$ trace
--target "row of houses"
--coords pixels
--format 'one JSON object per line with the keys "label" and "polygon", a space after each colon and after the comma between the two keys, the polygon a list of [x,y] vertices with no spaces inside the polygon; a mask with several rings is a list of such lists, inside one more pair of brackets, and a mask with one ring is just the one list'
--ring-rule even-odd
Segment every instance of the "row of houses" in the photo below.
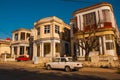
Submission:
{"label": "row of houses", "polygon": [[[76,53],[77,57],[85,57],[86,51],[84,48],[78,45],[86,46],[83,39],[87,39],[89,36],[91,40],[93,35],[94,36],[97,37],[97,44],[100,44],[94,50],[94,52],[93,53],[91,49],[91,56],[94,55],[106,55],[117,56],[117,55],[119,52],[119,31],[114,15],[112,5],[108,3],[104,2],[102,3],[96,4],[88,7],[77,10],[73,12],[73,17],[74,18],[70,19],[70,25],[66,24],[64,21],[59,18],[55,16],[47,17],[34,22],[34,26],[33,29],[29,30],[30,29],[21,28],[12,32],[12,39],[10,42],[10,50],[8,53],[12,54],[10,55],[12,56],[29,55],[32,60],[35,57],[40,57],[42,58],[47,57],[52,58],[50,57],[69,56],[74,56]],[[93,30],[95,34],[95,35],[89,33]],[[90,42],[88,43],[92,43],[94,42]],[[83,33],[84,31],[84,35]]]}

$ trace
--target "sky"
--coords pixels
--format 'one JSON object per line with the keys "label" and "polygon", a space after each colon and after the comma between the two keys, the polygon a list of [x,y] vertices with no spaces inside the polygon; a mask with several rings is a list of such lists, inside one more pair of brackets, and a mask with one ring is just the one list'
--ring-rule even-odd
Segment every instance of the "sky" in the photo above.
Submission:
{"label": "sky", "polygon": [[120,0],[0,0],[0,39],[4,39],[8,37],[12,38],[12,31],[17,30],[15,29],[23,28],[32,29],[34,26],[34,22],[38,21],[39,19],[51,16],[56,16],[61,19],[66,23],[69,24],[70,22],[70,18],[73,18],[72,13],[76,10],[90,6],[100,2],[108,2],[112,4],[114,10],[114,14],[118,25],[120,29]]}

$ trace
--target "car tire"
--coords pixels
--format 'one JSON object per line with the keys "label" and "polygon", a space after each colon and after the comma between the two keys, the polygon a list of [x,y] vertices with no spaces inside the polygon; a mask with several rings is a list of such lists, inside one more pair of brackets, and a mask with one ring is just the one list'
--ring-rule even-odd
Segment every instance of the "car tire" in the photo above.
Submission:
{"label": "car tire", "polygon": [[72,69],[68,66],[66,66],[65,69],[66,72],[70,72],[71,70]]}
{"label": "car tire", "polygon": [[52,69],[50,65],[47,65],[46,68],[47,70],[51,70]]}

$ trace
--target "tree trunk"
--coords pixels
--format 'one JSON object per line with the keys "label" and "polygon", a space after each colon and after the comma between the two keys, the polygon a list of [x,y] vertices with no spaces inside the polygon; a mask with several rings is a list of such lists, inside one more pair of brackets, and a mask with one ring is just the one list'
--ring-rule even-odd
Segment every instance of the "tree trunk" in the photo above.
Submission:
{"label": "tree trunk", "polygon": [[89,61],[89,50],[86,50],[85,59],[85,61]]}

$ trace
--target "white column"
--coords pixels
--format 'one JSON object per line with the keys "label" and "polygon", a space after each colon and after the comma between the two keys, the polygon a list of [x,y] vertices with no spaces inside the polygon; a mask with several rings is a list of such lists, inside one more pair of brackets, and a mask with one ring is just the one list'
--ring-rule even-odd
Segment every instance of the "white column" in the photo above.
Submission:
{"label": "white column", "polygon": [[43,58],[44,56],[44,43],[42,41],[41,46],[41,54]]}
{"label": "white column", "polygon": [[24,46],[24,55],[28,54],[27,53],[26,50],[26,46]]}
{"label": "white column", "polygon": [[16,54],[14,54],[14,46],[10,47],[12,48],[12,55],[11,53],[12,57]]}
{"label": "white column", "polygon": [[14,39],[15,35],[13,32],[12,36],[12,40],[15,41]]}
{"label": "white column", "polygon": [[83,15],[80,15],[81,21],[81,29],[82,31],[84,29],[84,25],[83,22],[84,24],[83,19]]}
{"label": "white column", "polygon": [[[100,22],[103,22],[103,15],[102,10],[99,10],[100,18]],[[101,27],[104,27],[104,24],[100,24]]]}
{"label": "white column", "polygon": [[27,33],[25,31],[25,41],[27,41],[26,35]]}
{"label": "white column", "polygon": [[37,54],[37,47],[36,43],[33,43],[33,60],[35,56],[36,58]]}
{"label": "white column", "polygon": [[77,26],[80,30],[81,29],[80,25],[81,21],[80,22],[81,18],[80,20],[80,15],[77,15]]}
{"label": "white column", "polygon": [[17,46],[17,56],[21,55],[20,54],[20,46]]}
{"label": "white column", "polygon": [[56,56],[55,51],[55,43],[56,45],[55,41],[51,42],[53,43],[53,53],[52,57],[55,57]]}
{"label": "white column", "polygon": [[102,41],[100,36],[99,38],[99,42],[100,48],[99,46],[100,52],[100,54],[103,54],[102,49]]}
{"label": "white column", "polygon": [[55,41],[53,39],[51,42],[51,57],[55,57],[56,56],[55,53]]}
{"label": "white column", "polygon": [[21,32],[18,32],[18,40],[20,40]]}
{"label": "white column", "polygon": [[102,53],[106,54],[106,47],[105,36],[103,36],[103,45],[104,51],[103,49],[104,52]]}
{"label": "white column", "polygon": [[[84,51],[86,50],[82,49],[83,51],[83,57],[85,57],[86,52]],[[83,45],[85,46],[84,42]]]}
{"label": "white column", "polygon": [[40,57],[42,57],[42,43],[40,41]]}

